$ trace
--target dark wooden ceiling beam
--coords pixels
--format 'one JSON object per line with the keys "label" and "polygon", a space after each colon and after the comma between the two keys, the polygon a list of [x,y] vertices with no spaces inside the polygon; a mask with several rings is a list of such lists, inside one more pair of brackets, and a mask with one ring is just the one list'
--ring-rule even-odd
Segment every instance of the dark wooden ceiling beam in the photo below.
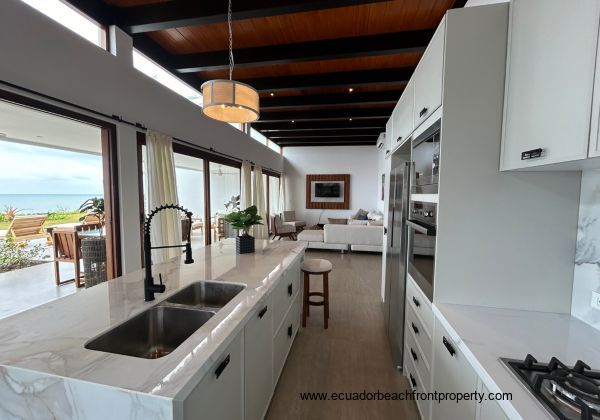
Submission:
{"label": "dark wooden ceiling beam", "polygon": [[[227,2],[219,1],[176,0],[176,1],[129,7],[119,9],[119,25],[132,34],[183,27],[227,22]],[[232,20],[267,17],[288,14],[381,2],[387,0],[237,0],[233,3]]]}
{"label": "dark wooden ceiling beam", "polygon": [[289,122],[281,123],[270,123],[260,124],[255,127],[264,133],[273,134],[280,132],[302,132],[306,131],[351,130],[375,130],[384,131],[387,119],[383,118],[380,120],[376,120],[372,119],[366,120],[340,121],[316,121],[310,122],[299,121],[293,124]]}
{"label": "dark wooden ceiling beam", "polygon": [[382,86],[389,84],[407,83],[414,72],[414,67],[367,70],[300,75],[272,77],[240,79],[239,80],[252,86],[260,92],[276,92],[288,90],[319,88],[354,87],[359,86],[377,85]]}
{"label": "dark wooden ceiling beam", "polygon": [[[313,61],[408,53],[417,52],[424,52],[426,47],[433,36],[434,30],[420,30],[333,39],[239,49],[235,49],[235,67],[244,68]],[[190,73],[228,69],[229,50],[216,51],[173,56],[173,63],[169,66],[181,73]]]}
{"label": "dark wooden ceiling beam", "polygon": [[365,108],[347,109],[308,110],[283,111],[279,112],[271,111],[261,112],[260,119],[252,124],[254,126],[259,125],[268,122],[315,121],[332,121],[337,120],[341,121],[373,119],[379,120],[383,118],[387,119],[391,114],[393,107],[388,107]]}
{"label": "dark wooden ceiling beam", "polygon": [[322,142],[300,143],[293,143],[279,144],[280,147],[309,147],[332,146],[374,146],[376,143],[376,141],[361,141],[359,142]]}
{"label": "dark wooden ceiling beam", "polygon": [[288,96],[281,97],[261,98],[260,103],[261,109],[270,109],[275,108],[280,109],[319,106],[350,105],[359,104],[367,105],[390,104],[395,104],[402,94],[402,90],[392,90],[388,91],[383,91],[356,93],[334,94],[312,95]]}
{"label": "dark wooden ceiling beam", "polygon": [[379,130],[361,130],[346,132],[334,130],[330,130],[326,131],[306,132],[285,132],[269,133],[269,138],[273,140],[278,139],[301,139],[324,138],[371,138],[379,136],[380,132]]}

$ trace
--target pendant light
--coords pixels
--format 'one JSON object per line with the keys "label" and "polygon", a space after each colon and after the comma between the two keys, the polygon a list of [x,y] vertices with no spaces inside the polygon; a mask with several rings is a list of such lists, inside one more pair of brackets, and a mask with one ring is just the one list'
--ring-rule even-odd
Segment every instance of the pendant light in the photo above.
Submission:
{"label": "pendant light", "polygon": [[231,0],[228,0],[228,7],[229,56],[229,80],[221,79],[211,80],[206,82],[201,86],[201,90],[203,97],[203,113],[207,116],[213,119],[225,122],[234,123],[248,123],[258,120],[259,116],[259,96],[257,91],[249,85],[232,80],[232,76],[234,64],[232,38],[232,17]]}

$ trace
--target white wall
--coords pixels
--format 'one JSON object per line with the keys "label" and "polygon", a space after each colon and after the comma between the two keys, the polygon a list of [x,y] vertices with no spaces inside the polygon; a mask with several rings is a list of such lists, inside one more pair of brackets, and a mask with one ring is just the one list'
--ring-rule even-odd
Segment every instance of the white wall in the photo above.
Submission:
{"label": "white wall", "polygon": [[[294,147],[284,148],[284,169],[287,179],[286,189],[287,206],[288,210],[295,210],[298,218],[306,221],[309,226],[317,223],[322,211],[321,223],[326,223],[328,217],[347,217],[354,213],[360,208],[369,211],[378,208],[378,196],[380,192],[380,175],[378,171],[378,151],[375,146],[324,146],[322,147]],[[350,210],[330,210],[306,209],[306,174],[350,174]]]}
{"label": "white wall", "polygon": [[600,330],[600,310],[591,307],[592,291],[600,292],[600,170],[591,170],[582,172],[578,231],[575,264],[571,314]]}
{"label": "white wall", "polygon": [[[265,167],[281,171],[283,164],[281,156],[233,127],[204,117],[200,108],[141,73],[132,67],[132,39],[117,28],[112,28],[111,52],[100,49],[19,0],[1,0],[0,5],[0,55],[3,63],[0,67],[0,81],[6,82],[109,115],[118,115],[128,121],[137,122],[184,140],[224,153],[253,161]],[[121,205],[124,273],[140,267],[139,218],[136,163],[136,129],[124,124],[117,124],[120,191]]]}

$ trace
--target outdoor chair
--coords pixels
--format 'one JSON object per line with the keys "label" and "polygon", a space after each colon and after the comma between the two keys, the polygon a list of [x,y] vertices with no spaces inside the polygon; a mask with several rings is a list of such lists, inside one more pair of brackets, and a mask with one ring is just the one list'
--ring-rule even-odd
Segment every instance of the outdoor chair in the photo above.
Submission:
{"label": "outdoor chair", "polygon": [[47,221],[48,215],[36,215],[32,216],[15,216],[11,222],[4,238],[11,236],[15,242],[46,238],[47,234],[43,229],[43,225]]}

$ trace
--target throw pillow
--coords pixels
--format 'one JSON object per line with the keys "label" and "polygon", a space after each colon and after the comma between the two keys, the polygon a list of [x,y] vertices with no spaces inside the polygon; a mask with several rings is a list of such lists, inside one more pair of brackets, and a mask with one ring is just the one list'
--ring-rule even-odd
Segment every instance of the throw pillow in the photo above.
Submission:
{"label": "throw pillow", "polygon": [[383,218],[383,214],[380,212],[376,210],[373,210],[367,215],[369,220],[382,220]]}
{"label": "throw pillow", "polygon": [[341,218],[328,218],[328,223],[331,224],[343,224],[343,225],[347,224],[347,219]]}
{"label": "throw pillow", "polygon": [[371,221],[368,221],[367,225],[370,226],[383,226],[383,220],[375,220]]}
{"label": "throw pillow", "polygon": [[356,214],[351,217],[354,219],[359,219],[359,216],[367,216],[368,214],[368,212],[362,209],[359,209]]}
{"label": "throw pillow", "polygon": [[366,220],[359,220],[349,219],[348,221],[348,225],[367,225],[368,221]]}

